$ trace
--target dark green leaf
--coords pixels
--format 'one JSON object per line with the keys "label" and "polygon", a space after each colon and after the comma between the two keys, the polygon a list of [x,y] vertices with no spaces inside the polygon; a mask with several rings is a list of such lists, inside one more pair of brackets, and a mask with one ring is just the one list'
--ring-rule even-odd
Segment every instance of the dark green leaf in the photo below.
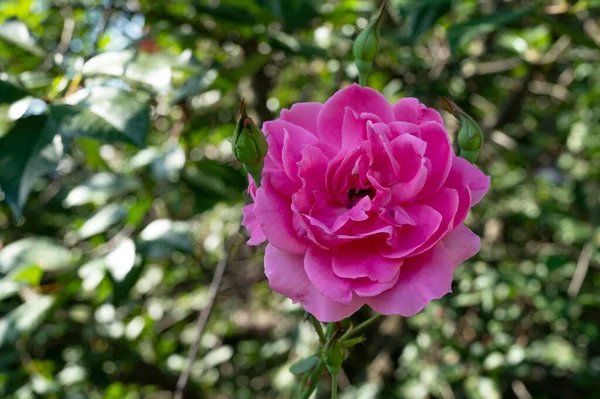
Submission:
{"label": "dark green leaf", "polygon": [[554,18],[544,14],[538,13],[534,14],[534,18],[543,23],[549,26],[552,30],[561,35],[567,35],[577,44],[585,46],[592,49],[600,49],[600,47],[594,40],[589,37],[581,30],[565,24],[560,22]]}
{"label": "dark green leaf", "polygon": [[304,374],[304,373],[313,369],[319,361],[319,357],[317,355],[313,355],[306,358],[300,360],[293,364],[289,369],[292,374],[299,375]]}
{"label": "dark green leaf", "polygon": [[7,134],[0,138],[0,187],[5,194],[6,200],[11,207],[15,216],[19,216],[23,207],[36,180],[40,177],[56,169],[59,161],[64,153],[65,142],[57,134],[57,123],[51,118],[44,115],[37,115],[20,119]]}
{"label": "dark green leaf", "polygon": [[516,10],[499,12],[479,18],[473,19],[463,23],[452,25],[448,30],[447,36],[451,52],[455,54],[460,46],[464,43],[469,41],[480,35],[492,32],[500,26],[506,25],[517,21],[530,14],[533,11],[530,9]]}
{"label": "dark green leaf", "polygon": [[437,21],[447,13],[451,8],[452,0],[433,0],[435,1],[421,2],[414,2],[412,6],[408,9],[408,27],[409,37],[411,41],[415,41],[423,34],[433,27]]}
{"label": "dark green leaf", "polygon": [[0,79],[0,104],[12,103],[24,97],[28,96],[27,91],[21,88],[15,83],[5,80]]}

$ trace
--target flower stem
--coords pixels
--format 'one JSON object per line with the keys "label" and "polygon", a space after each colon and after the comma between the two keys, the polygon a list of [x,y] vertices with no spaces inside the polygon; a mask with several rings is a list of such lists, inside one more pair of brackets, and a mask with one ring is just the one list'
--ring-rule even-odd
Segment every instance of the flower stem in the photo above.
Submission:
{"label": "flower stem", "polygon": [[321,358],[315,367],[308,380],[306,383],[305,388],[306,388],[302,393],[300,397],[302,399],[308,399],[314,391],[316,389],[319,378],[321,375],[325,366],[325,361]]}
{"label": "flower stem", "polygon": [[359,85],[365,87],[368,85],[368,73],[359,73]]}
{"label": "flower stem", "polygon": [[321,324],[312,314],[309,314],[309,318],[315,329],[319,337],[321,344],[325,344],[326,342],[326,337]]}
{"label": "flower stem", "polygon": [[376,314],[360,324],[354,328],[350,329],[343,334],[340,339],[342,341],[357,335],[361,333],[384,316],[380,314]]}
{"label": "flower stem", "polygon": [[338,397],[338,384],[337,380],[338,374],[337,372],[335,373],[331,373],[331,399],[337,399]]}

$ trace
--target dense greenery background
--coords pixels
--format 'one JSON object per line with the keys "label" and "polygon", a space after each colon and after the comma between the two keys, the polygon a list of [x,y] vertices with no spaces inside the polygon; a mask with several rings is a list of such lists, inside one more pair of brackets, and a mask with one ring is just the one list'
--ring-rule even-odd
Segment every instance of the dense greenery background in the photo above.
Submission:
{"label": "dense greenery background", "polygon": [[[0,398],[170,398],[193,338],[195,316],[204,306],[216,262],[223,256],[223,243],[238,231],[246,179],[232,158],[229,142],[241,97],[245,97],[255,121],[269,120],[297,101],[325,101],[333,92],[357,79],[349,47],[379,3],[368,0],[81,0],[2,0],[0,8],[0,230]],[[384,21],[380,54],[370,84],[393,101],[411,95],[440,110],[439,96],[448,96],[483,123],[487,138],[478,165],[492,177],[492,190],[467,221],[484,240],[480,254],[457,269],[453,293],[410,319],[391,317],[369,332],[368,341],[350,353],[340,387],[347,398],[591,398],[600,392],[600,283],[598,241],[600,162],[600,1],[436,0],[392,0]],[[314,350],[317,338],[298,307],[270,291],[262,271],[262,249],[241,246],[230,262],[186,392],[186,398],[288,398],[295,381],[287,367]],[[365,308],[353,318],[356,322],[369,316]],[[456,123],[445,113],[451,132]],[[326,383],[318,395],[328,396]]]}

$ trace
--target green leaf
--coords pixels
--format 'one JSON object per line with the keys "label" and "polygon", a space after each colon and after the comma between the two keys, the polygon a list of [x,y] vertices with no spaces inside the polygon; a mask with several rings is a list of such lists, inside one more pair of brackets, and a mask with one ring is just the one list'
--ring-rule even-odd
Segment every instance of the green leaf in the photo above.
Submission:
{"label": "green leaf", "polygon": [[88,60],[84,65],[82,71],[84,75],[106,75],[118,77],[151,86],[155,91],[164,92],[170,87],[172,72],[172,64],[175,57],[171,55],[159,53],[145,53],[132,50],[125,50],[102,53]]}
{"label": "green leaf", "polygon": [[78,239],[85,239],[104,232],[114,225],[120,222],[126,218],[128,213],[126,206],[115,204],[110,204],[98,211],[93,215],[81,226],[77,232]]}
{"label": "green leaf", "polygon": [[104,172],[93,175],[81,184],[73,188],[64,200],[64,205],[67,207],[78,206],[91,203],[101,205],[107,202],[110,198],[137,190],[140,186],[139,181],[134,177],[122,175],[117,175],[107,172]]}
{"label": "green leaf", "polygon": [[319,358],[316,354],[311,356],[307,357],[298,361],[291,366],[289,370],[292,374],[299,375],[304,374],[304,373],[313,369],[319,361]]}
{"label": "green leaf", "polygon": [[11,281],[6,281],[4,280],[0,281],[0,301],[9,298],[18,294],[23,287],[23,284]]}
{"label": "green leaf", "polygon": [[518,10],[499,12],[479,18],[473,19],[463,23],[453,25],[448,29],[447,36],[451,52],[455,54],[460,46],[464,43],[472,40],[476,37],[493,31],[501,26],[509,24],[519,20],[531,13],[533,9]]}
{"label": "green leaf", "polygon": [[278,20],[282,21],[286,32],[293,32],[298,29],[306,28],[311,26],[313,19],[319,15],[316,2],[313,0],[259,0],[259,4],[260,4],[276,16],[277,16]]}
{"label": "green leaf", "polygon": [[592,49],[600,49],[600,46],[591,38],[585,35],[585,33],[578,29],[572,27],[572,26],[564,24],[553,18],[547,15],[540,13],[536,13],[533,17],[539,21],[549,26],[552,30],[561,35],[567,35],[572,39],[574,43],[585,46]]}
{"label": "green leaf", "polygon": [[114,280],[119,282],[124,280],[135,264],[136,252],[134,241],[128,238],[121,241],[114,250],[107,255],[105,259],[105,264],[107,269]]}
{"label": "green leaf", "polygon": [[12,281],[17,282],[24,282],[32,286],[38,286],[42,278],[43,274],[43,269],[36,265],[32,265],[19,268],[15,270],[8,276]]}
{"label": "green leaf", "polygon": [[5,274],[20,267],[35,265],[44,270],[51,271],[57,270],[69,267],[73,264],[74,258],[71,251],[53,239],[46,237],[31,237],[22,239],[5,246],[0,252],[0,273]]}
{"label": "green leaf", "polygon": [[8,80],[3,80],[0,76],[0,104],[12,103],[20,99],[29,95],[26,90],[20,88],[17,84],[12,82]]}
{"label": "green leaf", "polygon": [[32,34],[27,26],[22,22],[16,19],[12,19],[6,21],[0,25],[0,38],[29,52],[40,57],[44,57],[46,54],[45,50],[37,44],[37,38]]}
{"label": "green leaf", "polygon": [[2,319],[0,319],[0,348],[11,345],[22,336],[32,331],[40,325],[44,319],[54,303],[55,298],[51,296],[38,296],[33,299],[28,301],[16,308]]}
{"label": "green leaf", "polygon": [[65,151],[65,142],[57,134],[57,126],[54,120],[44,115],[37,115],[19,119],[10,131],[0,139],[0,187],[5,194],[6,199],[16,217],[19,216],[35,182],[38,178],[56,169],[58,163]]}
{"label": "green leaf", "polygon": [[170,257],[173,252],[177,250],[187,253],[193,253],[193,242],[189,223],[180,221],[173,221],[166,219],[159,219],[150,223],[140,234],[140,251],[148,257],[152,259],[162,259]]}
{"label": "green leaf", "polygon": [[439,19],[450,11],[452,2],[451,0],[432,0],[434,1],[416,2],[412,2],[413,6],[408,9],[408,27],[409,37],[411,41],[415,41],[423,34],[433,27]]}
{"label": "green leaf", "polygon": [[69,104],[54,104],[50,106],[51,115],[59,122],[61,135],[69,138],[84,137],[109,142],[125,142],[133,144],[139,147],[144,147],[149,126],[149,108],[146,104],[138,100],[133,93],[109,87],[98,87],[91,89],[83,89],[68,98]]}

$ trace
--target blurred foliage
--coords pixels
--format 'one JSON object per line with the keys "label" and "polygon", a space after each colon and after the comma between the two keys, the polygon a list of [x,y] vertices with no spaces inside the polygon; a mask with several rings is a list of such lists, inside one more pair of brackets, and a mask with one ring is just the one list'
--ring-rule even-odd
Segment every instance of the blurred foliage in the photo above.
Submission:
{"label": "blurred foliage", "polygon": [[[205,306],[207,288],[227,237],[237,232],[247,179],[232,159],[230,142],[239,102],[244,97],[255,120],[264,122],[298,101],[322,101],[358,77],[349,48],[379,3],[365,0],[80,0],[5,0],[0,3],[0,237],[4,246],[0,252],[0,398],[169,398],[193,338],[195,315]],[[381,31],[381,50],[369,83],[392,101],[411,95],[440,110],[439,96],[447,96],[482,122],[487,138],[478,163],[492,178],[492,190],[467,221],[483,239],[482,252],[457,270],[454,292],[411,319],[389,317],[352,351],[340,381],[346,398],[551,398],[594,397],[600,390],[600,234],[598,230],[600,183],[600,2],[556,0],[391,0]],[[189,398],[288,398],[296,381],[288,367],[314,352],[317,338],[298,307],[270,291],[262,273],[262,250],[243,246],[230,263],[185,394]],[[354,317],[356,322],[369,314],[365,308]],[[446,115],[451,132],[456,123]],[[326,382],[318,395],[328,395]]]}

